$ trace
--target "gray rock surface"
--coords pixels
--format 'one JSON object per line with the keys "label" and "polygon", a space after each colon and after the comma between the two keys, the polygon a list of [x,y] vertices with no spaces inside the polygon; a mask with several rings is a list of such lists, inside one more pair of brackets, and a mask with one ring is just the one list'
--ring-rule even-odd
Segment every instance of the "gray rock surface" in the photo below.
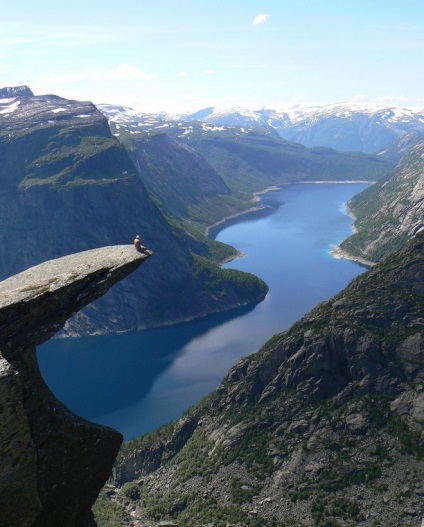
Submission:
{"label": "gray rock surface", "polygon": [[238,527],[249,525],[253,515],[262,527],[277,525],[357,527],[417,527],[423,518],[422,485],[424,470],[424,232],[412,238],[406,246],[354,280],[344,291],[313,309],[288,330],[273,337],[258,353],[242,359],[230,371],[218,389],[188,412],[183,419],[192,424],[181,443],[180,422],[124,446],[112,474],[117,489],[127,483],[140,486],[149,500],[124,500],[118,489],[114,501],[122,505],[130,518],[128,525],[142,527],[156,525],[156,511],[162,510],[162,519],[169,518],[184,525],[218,525],[216,518]]}
{"label": "gray rock surface", "polygon": [[354,258],[376,262],[398,249],[412,236],[424,228],[424,141],[421,141],[404,157],[390,176],[379,180],[376,184],[349,200],[349,209],[355,219],[355,233],[347,239],[340,245],[341,249]]}
{"label": "gray rock surface", "polygon": [[0,349],[17,351],[41,344],[53,336],[72,315],[102,295],[113,285],[138,267],[151,253],[138,253],[131,244],[91,250],[48,261],[9,278],[0,283]]}
{"label": "gray rock surface", "polygon": [[92,250],[49,261],[27,270],[0,283],[0,511],[0,525],[18,527],[88,527],[94,524],[91,509],[100,489],[108,477],[122,440],[121,434],[111,429],[88,422],[75,415],[57,400],[42,379],[37,362],[35,346],[47,340],[77,311],[105,293],[111,286],[136,269],[149,257],[151,253],[138,253],[133,246],[124,245]]}
{"label": "gray rock surface", "polygon": [[24,86],[9,87],[5,87],[0,89],[0,99],[5,98],[10,98],[20,96],[33,96],[33,93],[28,86],[22,85]]}

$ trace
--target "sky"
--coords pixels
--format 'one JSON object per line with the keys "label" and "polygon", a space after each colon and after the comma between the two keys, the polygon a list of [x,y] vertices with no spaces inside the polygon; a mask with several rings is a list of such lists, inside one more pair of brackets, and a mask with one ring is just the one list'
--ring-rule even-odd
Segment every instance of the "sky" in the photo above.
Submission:
{"label": "sky", "polygon": [[52,93],[66,98],[129,106],[144,112],[168,112],[172,114],[194,111],[207,107],[281,108],[297,104],[302,105],[330,104],[343,102],[374,103],[401,106],[424,106],[424,2],[419,0],[192,0],[74,0],[67,2],[57,0],[16,0],[0,3],[0,87],[28,85],[36,95]]}

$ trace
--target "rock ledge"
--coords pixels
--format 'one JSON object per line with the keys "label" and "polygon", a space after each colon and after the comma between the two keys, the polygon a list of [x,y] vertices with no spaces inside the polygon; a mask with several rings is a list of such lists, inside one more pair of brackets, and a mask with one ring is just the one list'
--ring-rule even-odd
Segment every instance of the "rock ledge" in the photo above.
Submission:
{"label": "rock ledge", "polygon": [[136,269],[150,256],[152,252],[138,253],[133,246],[121,245],[86,251],[43,263],[0,283],[0,524],[18,527],[89,527],[94,525],[91,507],[109,475],[122,440],[122,435],[114,430],[85,421],[71,412],[54,397],[42,378],[38,366],[35,347],[53,336],[73,314],[103,294],[113,285]]}

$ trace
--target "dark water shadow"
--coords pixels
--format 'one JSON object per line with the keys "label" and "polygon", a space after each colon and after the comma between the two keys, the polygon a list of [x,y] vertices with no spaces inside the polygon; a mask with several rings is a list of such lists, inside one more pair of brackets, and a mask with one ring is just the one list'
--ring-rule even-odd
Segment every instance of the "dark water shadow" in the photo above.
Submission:
{"label": "dark water shadow", "polygon": [[228,321],[244,316],[255,308],[256,303],[193,321],[167,327],[123,334],[50,340],[37,349],[41,373],[49,387],[58,399],[77,414],[89,419],[127,407],[145,397],[158,377],[168,369],[191,340]]}

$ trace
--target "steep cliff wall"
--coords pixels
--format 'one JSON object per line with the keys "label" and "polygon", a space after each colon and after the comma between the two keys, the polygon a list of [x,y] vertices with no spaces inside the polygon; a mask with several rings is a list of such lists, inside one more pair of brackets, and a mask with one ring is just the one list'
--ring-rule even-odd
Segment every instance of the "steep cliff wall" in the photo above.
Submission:
{"label": "steep cliff wall", "polygon": [[[0,98],[0,243],[3,252],[0,261],[0,280],[46,260],[102,246],[131,243],[136,234],[141,234],[143,243],[155,252],[155,266],[148,266],[142,276],[134,276],[130,282],[125,280],[106,296],[79,313],[66,323],[65,330],[70,335],[75,335],[134,330],[178,322],[237,307],[263,298],[268,288],[257,280],[257,289],[253,295],[231,277],[217,287],[210,287],[220,269],[214,265],[206,278],[195,276],[197,266],[192,253],[209,256],[209,248],[201,241],[197,241],[176,225],[168,223],[144,185],[124,146],[111,133],[106,119],[92,103],[68,100],[53,95],[33,96],[29,90],[6,91],[12,98]],[[165,148],[155,151],[157,155],[164,154]]]}
{"label": "steep cliff wall", "polygon": [[269,527],[279,525],[349,527],[354,526],[417,527],[423,519],[424,426],[424,236],[416,236],[402,249],[354,280],[343,292],[318,306],[288,330],[273,337],[258,353],[244,359],[232,368],[218,390],[187,413],[181,421],[151,435],[124,445],[113,473],[118,488],[114,499],[123,504],[133,519],[170,520],[186,527],[223,524]]}
{"label": "steep cliff wall", "polygon": [[36,357],[36,346],[49,339],[76,312],[106,292],[110,287],[136,269],[149,257],[150,253],[138,253],[133,246],[124,245],[92,250],[49,261],[27,270],[0,283],[0,525],[14,527],[86,527],[94,525],[91,509],[100,489],[108,477],[122,440],[121,434],[113,430],[81,419],[56,400],[41,377]]}
{"label": "steep cliff wall", "polygon": [[349,202],[349,207],[355,218],[355,233],[342,243],[339,247],[348,255],[374,262],[380,261],[384,257],[403,246],[410,237],[424,227],[424,141],[421,141],[402,159],[392,174],[378,182],[353,198]]}

